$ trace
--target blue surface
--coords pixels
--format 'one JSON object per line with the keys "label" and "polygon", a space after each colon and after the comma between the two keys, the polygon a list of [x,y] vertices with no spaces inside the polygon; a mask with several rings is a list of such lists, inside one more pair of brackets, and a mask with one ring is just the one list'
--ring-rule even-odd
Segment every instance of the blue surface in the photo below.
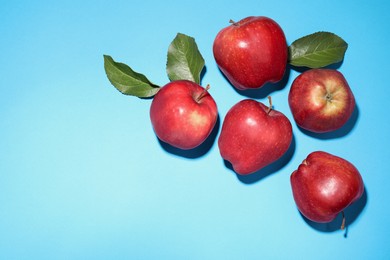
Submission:
{"label": "blue surface", "polygon": [[[330,1],[313,3],[306,1],[154,1],[62,1],[2,1],[0,11],[0,243],[0,259],[265,259],[270,258],[287,259],[389,259],[390,207],[389,153],[390,121],[388,115],[390,90],[388,83],[390,53],[387,48],[390,37],[388,13],[389,1]],[[294,144],[284,159],[261,172],[248,177],[238,177],[221,159],[216,142],[217,130],[203,151],[181,152],[161,144],[154,135],[149,118],[150,99],[143,100],[122,95],[110,85],[103,70],[103,54],[107,54],[146,75],[156,84],[163,85],[168,82],[165,69],[167,47],[178,32],[193,36],[206,62],[206,71],[201,84],[211,84],[211,93],[219,106],[220,124],[231,106],[246,96],[234,90],[218,70],[212,55],[212,43],[217,32],[228,24],[229,19],[238,20],[250,15],[265,15],[277,21],[284,30],[289,44],[299,37],[321,30],[337,33],[349,43],[344,62],[338,68],[348,80],[357,100],[357,111],[347,126],[334,134],[319,136],[303,133],[293,122]],[[356,165],[364,179],[366,191],[365,196],[346,212],[348,227],[347,232],[337,230],[341,218],[327,225],[315,224],[305,220],[299,213],[292,198],[289,176],[304,158],[313,150],[323,150],[345,158]],[[289,69],[284,82],[276,87],[249,93],[250,97],[267,103],[266,96],[271,94],[275,108],[293,120],[286,100],[290,85],[299,72]]]}

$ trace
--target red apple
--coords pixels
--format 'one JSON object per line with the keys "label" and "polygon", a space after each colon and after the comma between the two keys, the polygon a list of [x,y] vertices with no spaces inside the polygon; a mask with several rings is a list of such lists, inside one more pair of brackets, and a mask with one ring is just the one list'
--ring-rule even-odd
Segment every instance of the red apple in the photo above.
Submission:
{"label": "red apple", "polygon": [[243,19],[237,22],[233,22],[230,26],[223,28],[217,35],[213,44],[213,51],[214,57],[218,66],[223,73],[236,88],[241,90],[259,88],[268,82],[277,82],[281,80],[285,72],[288,59],[288,48],[283,30],[274,20],[263,16],[252,16]]}
{"label": "red apple", "polygon": [[289,93],[288,100],[290,108],[297,125],[306,130],[318,133],[330,132],[340,128],[346,123],[351,116],[355,107],[355,101],[354,96],[345,78],[339,71],[331,69],[311,69],[300,74],[293,82]]}
{"label": "red apple", "polygon": [[242,175],[253,173],[270,164],[280,158],[288,149],[292,140],[292,127],[290,122],[286,116],[280,112],[272,109],[271,98],[269,107],[257,101],[250,99],[245,99],[234,105],[227,113],[224,119],[221,132],[218,141],[220,153],[223,158],[231,163],[235,172]]}
{"label": "red apple", "polygon": [[154,97],[150,109],[150,117],[155,132],[159,139],[175,147],[182,149],[191,149],[196,147],[203,143],[210,134],[216,122],[218,113],[216,104],[213,98],[208,92],[208,86],[206,89],[191,81],[183,80],[179,80],[170,82],[161,88]]}
{"label": "red apple", "polygon": [[305,217],[315,222],[323,223],[332,221],[338,214],[362,196],[364,190],[364,186],[362,178],[355,166],[346,160],[328,153],[320,151],[316,151],[308,155],[296,171],[293,172],[290,178],[292,189],[294,199],[299,210]]}

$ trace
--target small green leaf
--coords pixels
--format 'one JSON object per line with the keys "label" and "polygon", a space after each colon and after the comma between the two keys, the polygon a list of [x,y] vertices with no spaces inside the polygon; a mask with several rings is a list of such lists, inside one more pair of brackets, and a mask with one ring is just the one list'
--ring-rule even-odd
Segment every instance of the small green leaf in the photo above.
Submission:
{"label": "small green leaf", "polygon": [[113,58],[107,55],[104,55],[104,67],[108,78],[112,85],[122,93],[128,95],[140,97],[152,97],[157,93],[160,88],[152,83],[142,74],[133,71],[130,67],[125,64],[113,61]]}
{"label": "small green leaf", "polygon": [[298,39],[292,43],[289,47],[289,63],[294,66],[303,66],[311,68],[319,68],[323,67],[342,61],[346,52],[348,45],[343,39],[336,35],[332,33],[328,32],[317,32]]}
{"label": "small green leaf", "polygon": [[167,61],[167,65],[166,69],[168,76],[171,81],[178,80],[189,80],[194,82],[200,84],[200,75],[203,68],[205,64],[204,60],[201,54],[198,49],[195,39],[189,36],[179,33],[177,35],[170,45],[168,49]]}

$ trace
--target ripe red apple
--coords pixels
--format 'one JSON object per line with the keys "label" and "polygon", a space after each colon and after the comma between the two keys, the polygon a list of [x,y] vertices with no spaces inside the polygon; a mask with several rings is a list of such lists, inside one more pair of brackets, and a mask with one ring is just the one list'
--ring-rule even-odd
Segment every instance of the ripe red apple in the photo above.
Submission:
{"label": "ripe red apple", "polygon": [[364,190],[364,186],[362,178],[355,166],[346,160],[328,153],[320,151],[316,151],[308,155],[296,171],[293,172],[290,178],[292,189],[294,199],[299,210],[305,217],[315,222],[323,223],[332,221],[338,214],[362,196]]}
{"label": "ripe red apple", "polygon": [[213,44],[213,51],[214,57],[219,68],[232,84],[232,85],[241,90],[259,88],[268,82],[274,83],[280,81],[283,77],[288,59],[288,48],[283,30],[275,21],[267,17],[261,16],[252,16],[243,19],[237,22],[232,22],[230,26],[223,28],[217,35]]}
{"label": "ripe red apple", "polygon": [[345,78],[339,71],[331,69],[312,69],[302,73],[293,81],[288,98],[289,105],[293,116],[298,126],[302,128],[313,132],[320,133],[329,132],[341,128],[348,120],[351,116],[355,107],[355,101],[354,96]]}
{"label": "ripe red apple", "polygon": [[185,80],[179,80],[170,82],[161,88],[154,97],[150,109],[150,117],[155,132],[159,139],[175,147],[182,149],[191,149],[196,147],[203,143],[210,134],[216,122],[218,113],[216,104],[213,98],[208,92],[208,87],[204,88],[194,82]]}
{"label": "ripe red apple", "polygon": [[253,173],[270,164],[280,158],[288,149],[292,140],[292,127],[290,122],[286,116],[280,112],[273,109],[270,97],[270,106],[268,107],[257,101],[250,99],[243,100],[234,105],[227,113],[224,119],[221,132],[218,141],[220,153],[223,158],[231,163],[235,172],[242,175]]}

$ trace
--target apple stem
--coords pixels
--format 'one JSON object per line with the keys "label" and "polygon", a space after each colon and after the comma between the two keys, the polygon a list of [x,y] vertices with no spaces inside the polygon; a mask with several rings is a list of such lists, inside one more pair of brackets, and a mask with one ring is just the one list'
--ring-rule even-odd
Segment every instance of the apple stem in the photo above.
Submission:
{"label": "apple stem", "polygon": [[271,96],[268,96],[269,103],[269,107],[267,111],[267,115],[268,114],[271,112],[273,105],[272,106],[272,101]]}
{"label": "apple stem", "polygon": [[233,20],[231,19],[230,18],[229,23],[230,23],[235,26],[238,26],[239,24]]}
{"label": "apple stem", "polygon": [[342,230],[346,229],[345,228],[346,221],[344,212],[342,210],[341,214],[342,212],[342,223],[340,229]]}
{"label": "apple stem", "polygon": [[196,99],[197,102],[201,102],[199,101],[207,94],[209,89],[210,89],[210,85],[208,84],[204,90],[202,92]]}

